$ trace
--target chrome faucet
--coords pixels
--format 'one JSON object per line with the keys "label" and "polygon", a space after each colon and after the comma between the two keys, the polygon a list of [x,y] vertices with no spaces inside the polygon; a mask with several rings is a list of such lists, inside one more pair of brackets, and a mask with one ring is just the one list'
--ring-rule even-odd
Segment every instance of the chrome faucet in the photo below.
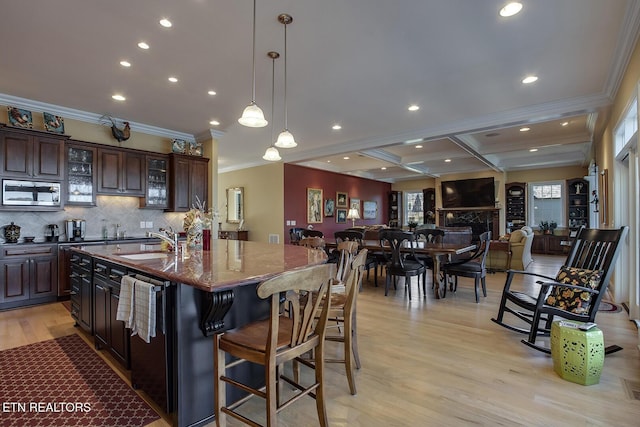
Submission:
{"label": "chrome faucet", "polygon": [[168,230],[161,228],[158,230],[161,232],[152,232],[150,231],[146,233],[146,237],[153,237],[158,238],[167,242],[173,247],[173,251],[176,255],[178,252],[178,233],[171,231],[173,230]]}

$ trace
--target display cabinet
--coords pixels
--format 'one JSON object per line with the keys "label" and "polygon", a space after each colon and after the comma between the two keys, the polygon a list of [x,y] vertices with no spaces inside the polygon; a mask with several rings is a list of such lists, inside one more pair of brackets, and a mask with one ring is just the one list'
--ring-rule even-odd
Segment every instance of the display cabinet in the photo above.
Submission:
{"label": "display cabinet", "polygon": [[428,188],[423,190],[424,201],[423,205],[424,215],[424,222],[427,224],[431,224],[435,223],[436,203],[435,188]]}
{"label": "display cabinet", "polygon": [[388,217],[389,225],[396,227],[402,227],[402,191],[390,191],[388,195]]}
{"label": "display cabinet", "polygon": [[582,226],[589,227],[589,198],[590,194],[589,183],[587,180],[580,178],[567,180],[567,204],[568,226],[571,229],[576,229]]}
{"label": "display cabinet", "polygon": [[168,156],[158,156],[146,155],[146,172],[147,180],[145,197],[140,198],[140,208],[165,209],[168,207]]}
{"label": "display cabinet", "polygon": [[518,182],[505,184],[505,219],[507,226],[508,232],[526,225],[526,183]]}
{"label": "display cabinet", "polygon": [[96,201],[95,193],[96,183],[95,167],[96,151],[95,147],[90,146],[79,143],[68,143],[66,147],[66,169],[67,173],[66,204],[75,205],[96,206]]}

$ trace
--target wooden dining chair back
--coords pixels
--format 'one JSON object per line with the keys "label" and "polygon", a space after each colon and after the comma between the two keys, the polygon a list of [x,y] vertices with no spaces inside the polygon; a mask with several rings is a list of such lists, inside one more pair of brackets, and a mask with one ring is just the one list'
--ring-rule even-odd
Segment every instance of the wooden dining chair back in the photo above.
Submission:
{"label": "wooden dining chair back", "polygon": [[351,270],[354,258],[358,252],[359,244],[357,241],[342,241],[337,244],[336,251],[338,255],[336,274],[333,286],[334,291],[336,290],[335,286],[345,286],[345,281]]}
{"label": "wooden dining chair back", "polygon": [[[601,301],[605,294],[625,237],[629,227],[624,226],[618,229],[588,229],[583,227],[579,229],[563,265],[555,278],[526,271],[508,270],[498,314],[493,321],[508,329],[529,335],[527,339],[521,341],[526,345],[549,354],[551,349],[536,344],[536,338],[549,335],[552,322],[557,317],[568,320],[584,322],[594,322]],[[535,282],[540,285],[540,291],[534,294],[512,287],[514,278],[518,276],[527,276],[539,279]],[[511,314],[528,326],[523,327],[505,322],[505,314]],[[616,351],[621,348],[614,345],[605,349],[605,354]]]}
{"label": "wooden dining chair back", "polygon": [[486,284],[486,260],[489,249],[491,237],[491,230],[483,233],[479,236],[479,240],[477,248],[473,255],[469,258],[461,261],[446,263],[442,268],[445,278],[445,287],[451,277],[453,277],[452,291],[456,293],[458,282],[458,277],[467,277],[474,278],[474,287],[476,303],[480,302],[478,290],[480,283],[482,287],[483,296],[487,297]]}
{"label": "wooden dining chair back", "polygon": [[[384,229],[379,232],[380,245],[382,253],[386,259],[386,271],[385,296],[388,295],[388,291],[392,279],[396,289],[396,281],[397,277],[405,277],[405,287],[408,291],[409,300],[411,298],[411,277],[418,276],[418,291],[419,287],[420,276],[424,276],[426,269],[424,264],[418,260],[414,251],[416,243],[416,239],[413,232],[390,229]],[[423,280],[423,293],[426,298],[426,287]]]}
{"label": "wooden dining chair back", "polygon": [[[314,397],[320,426],[328,426],[324,392],[324,349],[327,321],[331,307],[329,295],[330,281],[334,273],[334,264],[324,264],[286,272],[263,282],[257,287],[257,295],[263,299],[270,299],[270,315],[268,319],[251,323],[238,329],[216,335],[214,342],[215,388],[215,417],[218,426],[225,426],[227,414],[249,425],[260,425],[235,410],[254,395],[266,399],[266,426],[277,426],[277,412],[306,395]],[[227,370],[246,361],[264,366],[264,389],[259,389],[227,376]],[[311,385],[305,385],[284,374],[283,364],[290,361],[307,366],[316,372]],[[228,405],[226,401],[226,384],[235,386],[249,393],[247,397]],[[293,386],[298,392],[281,402],[286,397],[278,391],[283,381]],[[311,351],[315,356],[315,362],[311,363],[301,357]],[[238,359],[226,364],[226,354]]]}
{"label": "wooden dining chair back", "polygon": [[327,325],[328,331],[326,337],[327,341],[343,343],[343,359],[324,358],[326,363],[344,363],[350,391],[353,396],[357,393],[355,381],[354,368],[360,369],[361,365],[358,350],[356,312],[356,302],[364,273],[368,250],[362,248],[353,259],[348,275],[344,281],[344,292],[338,293],[331,291],[331,310]]}
{"label": "wooden dining chair back", "polygon": [[291,228],[289,231],[291,244],[297,245],[302,238],[302,234],[301,234],[304,229],[302,228]]}
{"label": "wooden dining chair back", "polygon": [[[443,243],[443,239],[445,234],[444,230],[432,228],[417,228],[414,232],[417,241],[422,241],[430,243]],[[428,255],[417,255],[419,260],[424,264],[426,268],[432,271],[432,288],[436,281],[434,263],[433,257]],[[423,281],[426,280],[426,269],[423,275]]]}

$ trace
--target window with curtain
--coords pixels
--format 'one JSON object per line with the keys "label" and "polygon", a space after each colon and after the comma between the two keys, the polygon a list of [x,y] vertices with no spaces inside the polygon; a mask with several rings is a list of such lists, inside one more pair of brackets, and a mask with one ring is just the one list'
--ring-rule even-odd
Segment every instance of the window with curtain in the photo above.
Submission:
{"label": "window with curtain", "polygon": [[534,229],[539,226],[541,222],[549,222],[554,221],[560,226],[564,224],[564,199],[563,195],[564,181],[551,181],[549,182],[535,182],[529,184],[529,216],[529,225]]}
{"label": "window with curtain", "polygon": [[416,190],[414,191],[404,191],[404,203],[405,209],[403,214],[404,216],[404,224],[408,224],[412,222],[419,224],[424,224],[424,216],[423,203],[424,203],[422,190]]}

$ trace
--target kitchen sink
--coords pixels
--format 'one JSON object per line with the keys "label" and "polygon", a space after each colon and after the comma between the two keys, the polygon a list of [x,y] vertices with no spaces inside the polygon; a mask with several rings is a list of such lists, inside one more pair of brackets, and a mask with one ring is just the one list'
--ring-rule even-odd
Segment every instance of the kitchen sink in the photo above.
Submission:
{"label": "kitchen sink", "polygon": [[169,255],[168,254],[164,252],[148,252],[144,253],[136,253],[132,254],[120,255],[122,257],[127,259],[136,260],[145,260],[152,259],[165,258]]}

